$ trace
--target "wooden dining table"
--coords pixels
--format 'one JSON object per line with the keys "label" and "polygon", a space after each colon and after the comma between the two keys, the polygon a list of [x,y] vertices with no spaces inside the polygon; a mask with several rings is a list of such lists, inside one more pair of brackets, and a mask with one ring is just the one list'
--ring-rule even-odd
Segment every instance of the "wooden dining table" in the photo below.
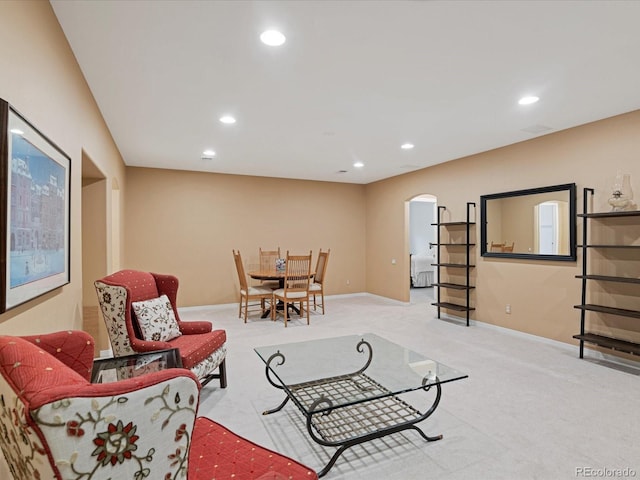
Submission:
{"label": "wooden dining table", "polygon": [[285,270],[280,271],[274,270],[255,270],[253,271],[249,271],[248,274],[251,278],[259,280],[277,280],[279,283],[279,288],[284,288]]}
{"label": "wooden dining table", "polygon": [[[277,280],[278,282],[279,288],[284,288],[285,271],[271,270],[254,270],[247,273],[251,278],[258,280]],[[289,304],[289,308],[296,312],[299,316],[300,312],[299,309],[292,304]],[[270,309],[268,309],[262,314],[261,318],[265,318],[270,315]],[[283,302],[278,302],[278,305],[276,306],[277,310],[284,310]],[[313,279],[315,272],[310,273],[310,279]]]}

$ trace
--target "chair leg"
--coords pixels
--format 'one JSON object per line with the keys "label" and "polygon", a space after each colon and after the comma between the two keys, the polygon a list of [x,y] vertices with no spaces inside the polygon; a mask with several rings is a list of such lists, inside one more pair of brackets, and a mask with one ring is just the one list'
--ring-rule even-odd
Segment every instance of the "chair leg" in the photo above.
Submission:
{"label": "chair leg", "polygon": [[276,308],[277,302],[276,304],[275,296],[272,296],[271,305],[271,312],[270,310],[271,316],[271,320],[274,321],[275,321]]}
{"label": "chair leg", "polygon": [[226,363],[226,357],[220,364],[218,368],[218,373],[210,373],[200,380],[201,388],[207,385],[211,380],[216,379],[220,379],[220,388],[227,388]]}
{"label": "chair leg", "polygon": [[[307,320],[307,324],[310,325],[310,309],[309,298],[307,298],[307,307],[306,312]],[[302,305],[302,302],[301,303]]]}
{"label": "chair leg", "polygon": [[321,301],[322,313],[323,315],[325,314],[325,310],[324,293],[322,289],[321,294]]}
{"label": "chair leg", "polygon": [[221,363],[219,366],[219,370],[220,386],[222,388],[226,388],[227,386],[226,364],[226,357]]}
{"label": "chair leg", "polygon": [[[270,314],[269,316],[271,320],[273,320],[273,316],[271,314],[272,313],[274,312],[274,307],[275,305],[274,300],[272,295],[271,298],[268,298],[268,307],[270,311]],[[266,305],[265,308],[267,308]]]}
{"label": "chair leg", "polygon": [[243,302],[242,294],[239,301],[239,305],[238,318],[242,318],[242,300]]}
{"label": "chair leg", "polygon": [[248,306],[249,300],[248,296],[249,295],[245,296],[245,301],[244,318],[244,323],[248,322],[247,321],[248,311]]}
{"label": "chair leg", "polygon": [[288,315],[288,303],[286,299],[284,301],[284,322],[285,328],[287,327]]}

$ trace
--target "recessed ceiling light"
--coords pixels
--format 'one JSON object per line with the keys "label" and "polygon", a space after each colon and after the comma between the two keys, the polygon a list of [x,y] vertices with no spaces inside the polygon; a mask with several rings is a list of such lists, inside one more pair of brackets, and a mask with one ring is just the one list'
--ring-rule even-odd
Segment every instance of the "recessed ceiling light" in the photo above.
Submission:
{"label": "recessed ceiling light", "polygon": [[267,30],[260,35],[260,38],[263,43],[270,46],[280,46],[285,43],[286,37],[280,31],[274,30]]}
{"label": "recessed ceiling light", "polygon": [[225,124],[232,124],[236,123],[236,119],[233,117],[229,115],[224,115],[219,119],[220,121],[221,122]]}
{"label": "recessed ceiling light", "polygon": [[410,143],[405,143],[401,145],[401,148],[407,150],[412,149],[414,148],[414,144]]}
{"label": "recessed ceiling light", "polygon": [[211,159],[216,155],[215,151],[214,151],[210,149],[206,149],[208,150],[204,150],[202,154],[202,159]]}
{"label": "recessed ceiling light", "polygon": [[359,161],[353,164],[353,166],[357,168],[361,168],[364,167],[364,163]]}
{"label": "recessed ceiling light", "polygon": [[14,128],[10,130],[11,133],[19,135],[23,135],[24,133],[23,131],[17,128]]}
{"label": "recessed ceiling light", "polygon": [[539,101],[539,97],[535,96],[526,96],[521,98],[518,102],[521,105],[529,105],[535,103]]}

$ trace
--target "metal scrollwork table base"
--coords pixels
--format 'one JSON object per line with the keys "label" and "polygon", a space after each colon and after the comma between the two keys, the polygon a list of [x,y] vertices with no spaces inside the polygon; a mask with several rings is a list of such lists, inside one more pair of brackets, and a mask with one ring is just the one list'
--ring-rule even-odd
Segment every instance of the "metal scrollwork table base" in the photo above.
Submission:
{"label": "metal scrollwork table base", "polygon": [[[365,372],[372,363],[374,349],[371,342],[387,342],[379,337],[369,334],[357,343],[356,349],[359,354],[367,354],[365,365],[352,373],[326,377],[310,381],[289,384],[283,381],[284,375],[279,375],[279,369],[287,360],[281,350],[286,350],[284,345],[266,358],[264,349],[255,349],[265,362],[265,371],[268,382],[273,386],[284,391],[287,395],[280,405],[262,413],[268,415],[279,411],[291,400],[305,416],[307,431],[312,439],[320,445],[337,448],[331,459],[318,474],[321,478],[330,470],[343,452],[353,446],[405,430],[415,430],[428,442],[443,439],[442,435],[428,436],[416,425],[432,415],[440,403],[442,389],[440,384],[467,377],[460,373],[422,357],[412,365],[424,365],[428,362],[429,368],[427,372],[416,372],[415,378],[399,388],[396,383],[391,390]],[[427,410],[422,412],[401,398],[400,394],[418,390],[427,391],[435,388],[435,397]],[[438,370],[446,374],[441,379]],[[395,347],[403,348],[388,342]]]}

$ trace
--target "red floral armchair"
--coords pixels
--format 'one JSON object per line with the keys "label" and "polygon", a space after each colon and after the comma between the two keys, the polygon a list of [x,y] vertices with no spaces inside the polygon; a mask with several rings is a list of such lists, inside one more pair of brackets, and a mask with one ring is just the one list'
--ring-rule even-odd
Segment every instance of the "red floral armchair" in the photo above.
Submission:
{"label": "red floral armchair", "polygon": [[206,417],[197,417],[200,384],[193,373],[185,369],[169,369],[113,383],[91,384],[89,380],[93,358],[93,340],[86,332],[70,331],[31,337],[0,336],[0,445],[14,480],[100,480],[186,479],[193,480],[230,479],[238,480],[259,479],[317,479],[316,473],[298,462],[246,440]]}
{"label": "red floral armchair", "polygon": [[[226,331],[219,329],[213,330],[210,321],[181,321],[178,312],[176,302],[178,286],[178,280],[175,276],[151,273],[133,270],[122,270],[96,281],[95,286],[114,356],[118,357],[143,352],[173,348],[179,349],[183,367],[192,371],[204,385],[214,378],[219,378],[222,389],[226,387]],[[133,307],[136,303],[157,299],[165,294],[169,304],[170,313],[177,324],[180,336],[169,340],[145,339]]]}

